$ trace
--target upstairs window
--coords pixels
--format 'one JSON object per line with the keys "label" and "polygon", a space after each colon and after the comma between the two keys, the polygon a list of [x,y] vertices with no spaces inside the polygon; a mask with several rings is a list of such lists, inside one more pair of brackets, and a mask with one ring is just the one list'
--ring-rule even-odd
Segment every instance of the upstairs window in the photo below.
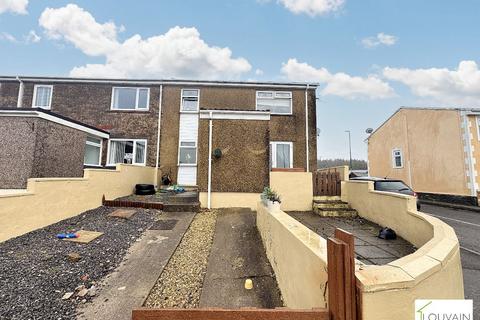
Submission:
{"label": "upstairs window", "polygon": [[198,112],[199,108],[199,90],[197,89],[182,89],[181,94],[181,111],[184,112]]}
{"label": "upstairs window", "polygon": [[112,95],[112,103],[111,110],[148,110],[149,102],[150,88],[118,87],[114,87]]}
{"label": "upstairs window", "polygon": [[402,150],[400,149],[393,149],[392,152],[392,162],[393,168],[403,168],[403,157]]}
{"label": "upstairs window", "polygon": [[84,165],[93,166],[99,166],[101,165],[101,161],[102,139],[90,137],[87,137],[84,158]]}
{"label": "upstairs window", "polygon": [[270,160],[271,168],[293,168],[293,142],[270,142]]}
{"label": "upstairs window", "polygon": [[49,85],[35,85],[34,87],[33,100],[32,107],[38,108],[49,109],[51,108],[52,94],[53,90],[53,86]]}
{"label": "upstairs window", "polygon": [[257,91],[256,96],[256,110],[263,111],[269,111],[273,114],[288,115],[292,114],[292,93],[284,91]]}
{"label": "upstairs window", "polygon": [[146,165],[146,147],[147,141],[142,139],[143,140],[135,139],[110,139],[109,144],[108,165],[114,165],[120,163],[142,165]]}

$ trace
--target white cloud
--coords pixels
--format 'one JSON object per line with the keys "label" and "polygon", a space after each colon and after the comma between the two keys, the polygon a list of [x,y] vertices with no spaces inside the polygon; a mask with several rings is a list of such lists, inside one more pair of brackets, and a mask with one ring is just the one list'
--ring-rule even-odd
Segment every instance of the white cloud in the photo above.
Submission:
{"label": "white cloud", "polygon": [[27,14],[28,12],[27,13],[28,0],[0,0],[0,14],[1,14],[8,11],[19,14]]}
{"label": "white cloud", "polygon": [[475,61],[461,61],[456,70],[450,70],[446,68],[413,69],[403,68],[394,68],[388,67],[383,69],[383,74],[387,79],[401,82],[410,88],[413,94],[425,98],[433,98],[437,103],[454,104],[460,104],[476,106],[480,106],[480,71]]}
{"label": "white cloud", "polygon": [[371,75],[364,77],[352,76],[342,72],[332,74],[325,68],[315,68],[306,63],[301,63],[294,59],[290,59],[282,65],[281,71],[290,81],[308,81],[317,82],[324,85],[320,92],[321,95],[330,95],[343,97],[349,99],[363,98],[376,99],[381,99],[393,97],[395,93],[388,83],[384,82],[375,75]]}
{"label": "white cloud", "polygon": [[15,36],[7,32],[1,32],[0,35],[0,40],[4,40],[13,43],[18,43],[18,41]]}
{"label": "white cloud", "polygon": [[41,38],[34,30],[30,30],[30,31],[25,37],[24,35],[25,43],[27,44],[34,43],[38,43],[41,39]]}
{"label": "white cloud", "polygon": [[399,40],[396,36],[390,35],[383,33],[378,33],[377,35],[373,37],[369,37],[362,39],[362,43],[364,47],[369,48],[373,48],[379,46],[379,45],[392,46]]}
{"label": "white cloud", "polygon": [[255,75],[260,76],[264,74],[264,71],[260,69],[256,69],[255,71]]}
{"label": "white cloud", "polygon": [[[290,11],[296,14],[306,14],[312,17],[319,15],[324,15],[341,9],[345,2],[345,0],[277,0],[277,2],[281,4]],[[258,3],[264,4],[269,2],[272,0],[257,0]]]}
{"label": "white cloud", "polygon": [[88,55],[95,56],[104,56],[106,60],[105,64],[90,64],[73,68],[70,73],[71,76],[86,77],[148,77],[214,79],[237,78],[242,74],[251,70],[251,66],[245,58],[233,58],[231,50],[227,46],[223,48],[209,45],[202,40],[196,28],[173,27],[164,34],[143,39],[139,34],[135,35],[121,42],[117,38],[118,32],[124,31],[124,27],[118,27],[112,22],[98,23],[90,13],[75,5],[70,4],[64,7],[57,9],[48,8],[42,13],[39,22],[50,38],[67,41],[71,43]]}

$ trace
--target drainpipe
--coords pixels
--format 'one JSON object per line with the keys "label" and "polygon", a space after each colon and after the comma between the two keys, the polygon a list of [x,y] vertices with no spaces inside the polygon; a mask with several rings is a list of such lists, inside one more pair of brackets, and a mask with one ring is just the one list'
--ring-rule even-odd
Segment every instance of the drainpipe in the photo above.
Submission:
{"label": "drainpipe", "polygon": [[159,159],[160,149],[159,151],[160,143],[161,122],[162,108],[163,87],[163,85],[160,85],[159,90],[160,88],[159,99],[159,104],[157,132],[156,156],[155,177],[155,186],[159,189],[158,178]]}
{"label": "drainpipe", "polygon": [[310,172],[309,167],[309,144],[308,125],[308,93],[309,85],[308,83],[305,92],[305,124],[306,144],[306,172]]}
{"label": "drainpipe", "polygon": [[213,128],[212,117],[212,112],[210,112],[209,117],[209,144],[208,171],[208,186],[207,205],[208,209],[211,209],[211,186],[212,166],[212,132]]}
{"label": "drainpipe", "polygon": [[19,88],[17,102],[17,108],[21,108],[23,103],[23,102],[24,84],[22,80],[21,80],[19,76],[17,76],[16,79],[19,83]]}

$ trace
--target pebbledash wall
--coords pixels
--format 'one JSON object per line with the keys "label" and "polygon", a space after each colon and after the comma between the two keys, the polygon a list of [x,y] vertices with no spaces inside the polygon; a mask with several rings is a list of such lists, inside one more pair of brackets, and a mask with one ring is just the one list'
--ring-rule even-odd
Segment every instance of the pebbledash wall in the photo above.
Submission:
{"label": "pebbledash wall", "polygon": [[0,189],[17,189],[27,187],[27,178],[56,177],[83,177],[84,148],[87,134],[82,131],[57,124],[43,119],[30,117],[0,117],[0,131],[2,135],[2,145],[0,155]]}
{"label": "pebbledash wall", "polygon": [[[416,252],[385,265],[378,266],[368,265],[356,261],[357,288],[360,295],[362,320],[379,320],[390,319],[397,320],[414,319],[414,299],[464,299],[463,280],[458,239],[450,226],[437,219],[416,211],[415,201],[412,197],[374,191],[372,182],[346,181],[342,184],[342,200],[347,201],[357,210],[360,216],[382,225],[394,228],[396,232],[419,248]],[[260,202],[257,205],[257,225],[270,262],[275,272],[286,307],[305,309],[327,307],[327,272],[328,268],[326,240],[316,234],[281,210],[269,209]]]}
{"label": "pebbledash wall", "polygon": [[27,191],[11,193],[0,193],[0,243],[9,239],[77,215],[85,211],[101,206],[103,194],[107,199],[111,199],[132,194],[135,184],[140,183],[153,183],[155,169],[151,167],[118,164],[116,170],[98,169],[84,169],[84,178],[33,178],[28,180]]}

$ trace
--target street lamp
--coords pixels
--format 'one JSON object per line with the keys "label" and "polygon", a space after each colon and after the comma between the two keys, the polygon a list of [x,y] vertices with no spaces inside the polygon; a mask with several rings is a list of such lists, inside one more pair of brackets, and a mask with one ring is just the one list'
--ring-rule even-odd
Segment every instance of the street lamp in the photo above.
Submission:
{"label": "street lamp", "polygon": [[349,160],[350,168],[348,169],[352,170],[352,157],[351,140],[351,131],[349,130],[345,130],[346,133],[348,133],[349,147]]}

